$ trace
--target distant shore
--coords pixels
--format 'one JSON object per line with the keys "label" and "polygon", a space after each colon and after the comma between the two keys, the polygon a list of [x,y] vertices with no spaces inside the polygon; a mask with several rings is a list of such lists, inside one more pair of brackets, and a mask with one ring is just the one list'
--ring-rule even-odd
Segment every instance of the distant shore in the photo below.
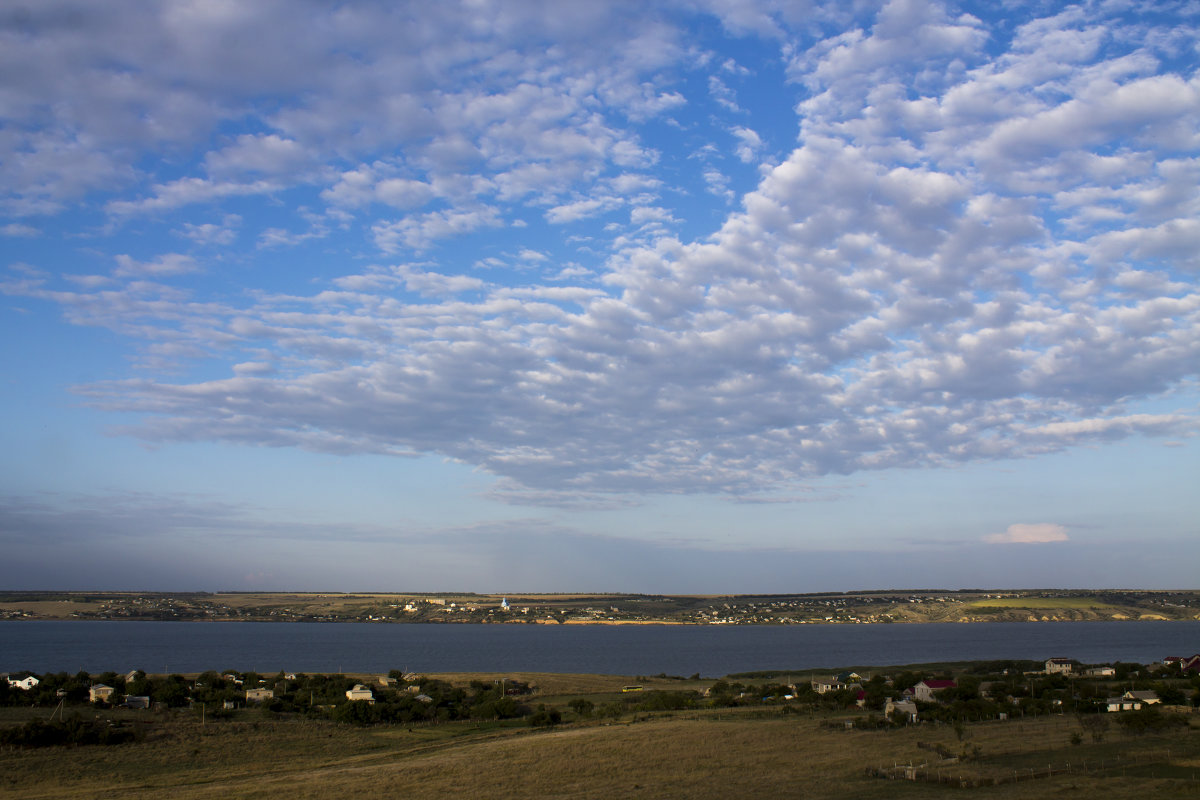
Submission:
{"label": "distant shore", "polygon": [[460,623],[602,625],[798,625],[1095,621],[1172,621],[1200,619],[1200,590],[889,590],[839,593],[768,595],[540,594],[405,593],[225,592],[156,593],[152,592],[0,592],[0,620],[82,620],[327,622],[435,624]]}

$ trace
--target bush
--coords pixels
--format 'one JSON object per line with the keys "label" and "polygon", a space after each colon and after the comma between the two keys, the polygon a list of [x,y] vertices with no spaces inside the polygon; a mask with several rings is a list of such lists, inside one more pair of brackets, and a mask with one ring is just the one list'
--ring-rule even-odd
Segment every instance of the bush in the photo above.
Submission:
{"label": "bush", "polygon": [[529,725],[537,727],[545,727],[557,725],[561,722],[561,714],[557,709],[549,708],[543,705],[539,705],[538,709],[529,717]]}
{"label": "bush", "polygon": [[113,745],[141,739],[142,735],[137,729],[114,725],[97,720],[90,721],[75,713],[64,720],[50,722],[34,719],[22,725],[0,730],[0,745],[30,748],[70,745]]}
{"label": "bush", "polygon": [[578,716],[583,717],[591,716],[596,705],[591,701],[583,698],[578,698],[569,702],[569,706]]}
{"label": "bush", "polygon": [[1115,716],[1117,724],[1123,727],[1127,733],[1135,735],[1166,730],[1177,727],[1187,727],[1187,721],[1184,717],[1174,714],[1165,714],[1150,705],[1139,710],[1121,713]]}
{"label": "bush", "polygon": [[641,700],[636,707],[639,711],[647,711],[679,710],[692,707],[696,704],[696,692],[675,692],[653,691],[643,695]]}
{"label": "bush", "polygon": [[483,700],[470,708],[470,715],[475,718],[484,719],[504,719],[517,717],[521,715],[522,708],[516,701],[508,697]]}

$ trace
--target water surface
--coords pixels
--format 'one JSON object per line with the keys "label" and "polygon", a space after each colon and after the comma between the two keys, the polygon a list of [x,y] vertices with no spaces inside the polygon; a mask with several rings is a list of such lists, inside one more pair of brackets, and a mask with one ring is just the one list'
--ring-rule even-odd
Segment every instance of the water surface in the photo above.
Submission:
{"label": "water surface", "polygon": [[659,674],[718,676],[753,670],[808,670],[839,666],[878,666],[945,661],[1071,657],[1086,663],[1155,662],[1168,655],[1189,655],[1200,650],[1200,621],[758,626],[611,625],[522,625],[93,621],[0,621],[0,671],[70,672],[142,669],[151,672],[198,672],[210,669],[311,672],[379,672],[396,669],[420,672],[477,671],[585,673],[630,675]]}

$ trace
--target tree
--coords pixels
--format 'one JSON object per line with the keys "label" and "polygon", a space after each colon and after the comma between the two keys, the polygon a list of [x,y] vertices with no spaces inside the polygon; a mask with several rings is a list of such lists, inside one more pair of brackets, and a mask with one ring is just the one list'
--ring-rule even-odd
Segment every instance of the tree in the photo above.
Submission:
{"label": "tree", "polygon": [[567,705],[580,717],[587,717],[591,715],[595,707],[593,702],[584,698],[575,698]]}
{"label": "tree", "polygon": [[1109,727],[1109,721],[1103,714],[1093,714],[1091,715],[1079,715],[1078,720],[1080,725],[1090,736],[1094,743],[1098,743],[1102,742]]}

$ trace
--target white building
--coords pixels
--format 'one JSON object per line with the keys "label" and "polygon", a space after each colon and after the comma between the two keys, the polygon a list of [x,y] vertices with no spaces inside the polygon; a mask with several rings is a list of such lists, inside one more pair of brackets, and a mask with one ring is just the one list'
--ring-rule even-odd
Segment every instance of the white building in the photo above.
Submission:
{"label": "white building", "polygon": [[346,691],[346,696],[348,700],[355,701],[366,701],[370,703],[374,702],[372,690],[367,686],[363,684],[356,684],[353,688]]}

